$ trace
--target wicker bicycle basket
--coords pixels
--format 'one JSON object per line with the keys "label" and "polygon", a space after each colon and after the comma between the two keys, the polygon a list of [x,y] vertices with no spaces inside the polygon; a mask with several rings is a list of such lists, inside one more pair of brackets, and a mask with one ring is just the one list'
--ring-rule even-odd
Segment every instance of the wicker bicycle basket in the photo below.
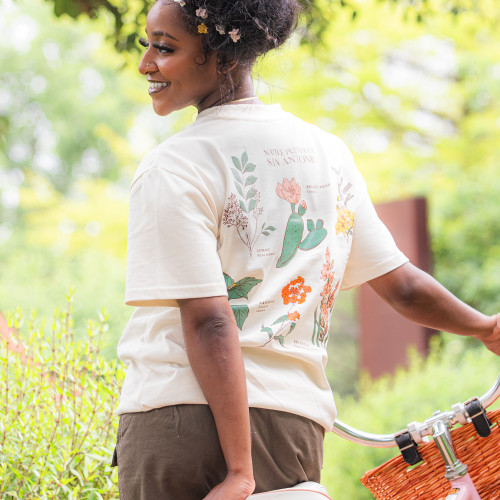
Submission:
{"label": "wicker bicycle basket", "polygon": [[[410,468],[400,455],[390,460],[384,464],[364,474],[360,482],[378,499],[414,500],[415,498],[430,500],[444,499],[450,490],[450,484],[444,477],[445,468],[444,463],[436,446],[432,441],[418,447],[423,460],[420,464]],[[500,500],[500,409],[487,413],[492,425],[492,432],[486,439],[478,436],[472,424],[467,424],[452,431],[453,442],[457,457],[468,466],[468,471],[475,485],[482,500]]]}

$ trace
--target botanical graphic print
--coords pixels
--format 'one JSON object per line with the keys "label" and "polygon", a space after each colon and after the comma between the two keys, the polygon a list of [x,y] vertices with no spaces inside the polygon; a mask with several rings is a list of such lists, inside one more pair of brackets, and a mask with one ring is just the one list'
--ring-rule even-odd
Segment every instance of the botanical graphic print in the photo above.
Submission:
{"label": "botanical graphic print", "polygon": [[335,227],[337,235],[342,234],[346,236],[352,235],[354,224],[354,212],[347,208],[347,203],[354,197],[350,192],[352,186],[351,182],[344,186],[343,185],[343,179],[341,176],[338,185],[338,190],[339,194],[337,198],[337,207],[338,219]]}
{"label": "botanical graphic print", "polygon": [[261,331],[268,334],[269,339],[262,347],[268,344],[273,340],[278,341],[284,348],[285,338],[296,328],[296,322],[301,318],[296,306],[305,302],[307,294],[311,292],[311,286],[306,286],[303,277],[299,276],[286,285],[282,290],[282,297],[284,305],[291,304],[288,313],[280,317],[268,327],[262,326]]}
{"label": "botanical graphic print", "polygon": [[278,196],[291,204],[291,209],[292,213],[289,217],[285,232],[282,253],[275,267],[280,268],[286,266],[292,259],[295,255],[298,249],[303,250],[309,250],[314,248],[322,242],[327,234],[327,230],[323,227],[324,223],[322,219],[318,219],[315,224],[312,219],[307,219],[307,228],[308,232],[307,236],[303,239],[304,225],[303,217],[307,209],[306,201],[302,200],[296,210],[297,204],[300,202],[301,190],[300,186],[293,177],[292,180],[284,179],[282,184],[278,183],[276,191]]}
{"label": "botanical graphic print", "polygon": [[240,159],[232,155],[232,160],[235,167],[231,169],[235,180],[235,185],[239,198],[233,193],[229,196],[228,202],[223,212],[222,221],[226,227],[236,227],[239,236],[241,240],[249,249],[250,256],[252,256],[253,250],[257,242],[262,235],[267,236],[276,229],[258,221],[264,210],[259,206],[260,198],[260,192],[254,187],[258,177],[249,174],[254,172],[256,165],[248,162],[248,154],[244,151]]}
{"label": "botanical graphic print", "polygon": [[[228,300],[231,300],[243,298],[248,299],[248,293],[258,284],[262,282],[262,280],[251,277],[246,277],[236,282],[228,275],[224,272],[224,277],[228,294]],[[238,328],[242,330],[243,325],[249,314],[249,308],[245,305],[231,305],[232,310],[235,317]]]}
{"label": "botanical graphic print", "polygon": [[321,273],[321,279],[326,282],[320,294],[322,298],[321,303],[316,310],[314,314],[314,327],[312,339],[312,343],[318,346],[326,345],[328,338],[330,313],[335,301],[335,296],[341,280],[338,280],[334,288],[335,277],[334,266],[334,262],[330,255],[330,251],[327,246],[325,260]]}

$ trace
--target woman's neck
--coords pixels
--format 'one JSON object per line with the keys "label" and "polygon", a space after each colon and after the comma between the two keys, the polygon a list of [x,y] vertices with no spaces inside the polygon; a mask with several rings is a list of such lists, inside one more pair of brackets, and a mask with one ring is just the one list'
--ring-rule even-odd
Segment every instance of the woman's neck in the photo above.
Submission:
{"label": "woman's neck", "polygon": [[233,71],[231,75],[233,83],[233,87],[232,92],[229,88],[225,91],[223,86],[221,86],[221,95],[217,100],[210,102],[203,102],[198,105],[198,112],[200,112],[211,107],[228,104],[249,104],[261,102],[259,98],[256,96],[250,71]]}

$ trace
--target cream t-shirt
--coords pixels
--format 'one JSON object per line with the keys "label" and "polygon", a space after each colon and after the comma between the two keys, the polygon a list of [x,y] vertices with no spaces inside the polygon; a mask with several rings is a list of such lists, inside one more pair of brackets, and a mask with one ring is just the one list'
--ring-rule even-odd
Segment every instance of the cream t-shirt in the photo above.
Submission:
{"label": "cream t-shirt", "polygon": [[[340,139],[282,110],[279,105],[252,105],[240,104],[211,108],[200,113],[195,122],[151,151],[140,164],[131,186],[128,249],[126,304],[137,306],[119,342],[118,355],[128,368],[117,413],[137,412],[174,404],[207,403],[187,360],[177,299],[227,295],[236,319],[245,365],[250,406],[280,410],[305,416],[331,430],[336,413],[332,393],[324,372],[330,317],[339,290],[354,287],[399,267],[407,261],[376,214],[365,185],[349,151]],[[163,306],[153,306],[156,300],[165,301]]]}

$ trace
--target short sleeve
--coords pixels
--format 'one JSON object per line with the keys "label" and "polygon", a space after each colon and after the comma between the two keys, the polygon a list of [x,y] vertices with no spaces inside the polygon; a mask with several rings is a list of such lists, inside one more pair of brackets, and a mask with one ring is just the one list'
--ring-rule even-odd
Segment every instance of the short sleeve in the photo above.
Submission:
{"label": "short sleeve", "polygon": [[353,175],[357,193],[352,245],[341,286],[342,290],[353,288],[389,272],[408,262],[408,258],[400,251],[388,229],[379,218],[369,196],[365,181],[351,159]]}
{"label": "short sleeve", "polygon": [[129,305],[141,306],[154,305],[160,300],[162,305],[176,306],[179,299],[227,295],[220,261],[217,251],[217,241],[218,227],[216,213],[201,189],[179,175],[162,168],[154,168],[142,174],[132,185],[130,200],[127,258],[127,280],[125,302]]}

